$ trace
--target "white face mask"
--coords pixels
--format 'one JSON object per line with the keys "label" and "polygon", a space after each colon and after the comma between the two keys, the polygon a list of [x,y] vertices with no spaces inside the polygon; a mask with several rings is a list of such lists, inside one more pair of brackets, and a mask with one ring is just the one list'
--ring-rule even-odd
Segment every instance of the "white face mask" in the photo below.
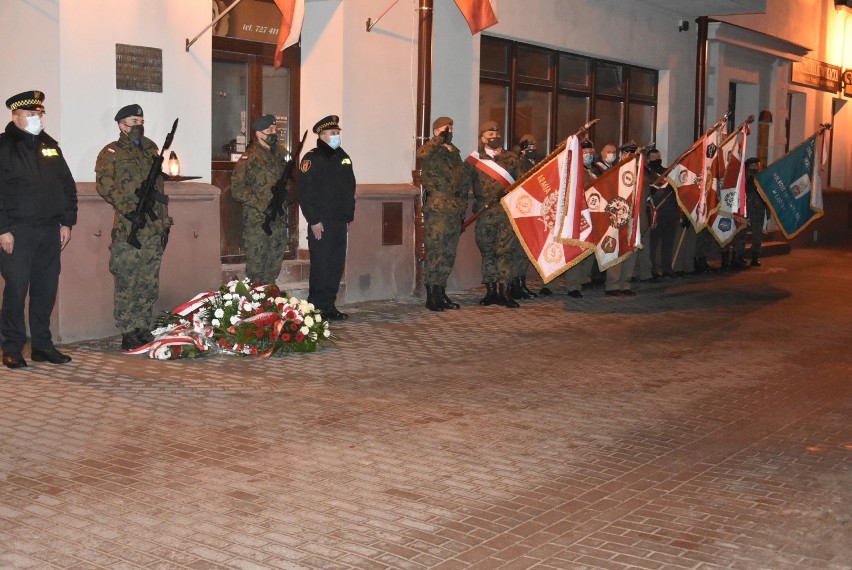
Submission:
{"label": "white face mask", "polygon": [[614,163],[615,159],[615,154],[613,153],[607,153],[604,158],[606,163],[610,165]]}
{"label": "white face mask", "polygon": [[328,144],[332,149],[336,149],[340,147],[341,143],[341,136],[339,135],[330,135],[329,138]]}
{"label": "white face mask", "polygon": [[590,153],[584,153],[583,156],[583,161],[585,166],[587,167],[592,165],[593,161],[593,155]]}
{"label": "white face mask", "polygon": [[37,116],[30,116],[26,117],[27,121],[27,125],[24,130],[34,135],[38,135],[43,129],[43,125],[41,117]]}

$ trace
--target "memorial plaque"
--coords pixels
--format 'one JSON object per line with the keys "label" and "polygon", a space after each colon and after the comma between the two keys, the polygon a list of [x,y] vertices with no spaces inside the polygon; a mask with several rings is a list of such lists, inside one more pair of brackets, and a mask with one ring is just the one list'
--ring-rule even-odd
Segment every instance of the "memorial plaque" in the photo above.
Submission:
{"label": "memorial plaque", "polygon": [[121,44],[116,44],[116,89],[163,93],[162,82],[162,49]]}

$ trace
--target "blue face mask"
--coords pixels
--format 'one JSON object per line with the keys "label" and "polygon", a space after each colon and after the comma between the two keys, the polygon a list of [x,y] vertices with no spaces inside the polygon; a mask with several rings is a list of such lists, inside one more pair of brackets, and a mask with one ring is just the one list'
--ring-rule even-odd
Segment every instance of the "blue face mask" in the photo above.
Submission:
{"label": "blue face mask", "polygon": [[329,140],[327,144],[333,149],[336,149],[340,147],[341,141],[341,136],[339,135],[330,135]]}

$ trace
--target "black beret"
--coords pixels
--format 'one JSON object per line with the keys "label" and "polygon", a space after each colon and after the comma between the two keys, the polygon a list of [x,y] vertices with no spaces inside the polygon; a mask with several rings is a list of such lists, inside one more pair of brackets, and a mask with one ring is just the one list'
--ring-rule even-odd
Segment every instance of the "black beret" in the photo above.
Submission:
{"label": "black beret", "polygon": [[265,130],[271,126],[276,122],[275,116],[271,114],[266,114],[256,119],[251,125],[252,131],[261,131]]}
{"label": "black beret", "polygon": [[144,117],[142,107],[137,104],[131,104],[121,108],[116,114],[114,120],[117,122],[129,117],[137,116],[140,117]]}
{"label": "black beret", "polygon": [[638,147],[637,146],[635,142],[630,142],[619,147],[619,151],[625,153],[635,153]]}
{"label": "black beret", "polygon": [[581,148],[588,149],[594,149],[594,145],[592,141],[588,139],[586,139],[581,142]]}
{"label": "black beret", "polygon": [[6,100],[6,107],[13,111],[18,109],[29,110],[42,111],[44,110],[43,101],[45,100],[45,96],[43,92],[35,90],[30,91],[26,91],[13,96]]}
{"label": "black beret", "polygon": [[434,120],[432,126],[433,131],[441,128],[447,125],[453,125],[453,119],[449,117],[442,116]]}
{"label": "black beret", "polygon": [[536,145],[536,140],[532,134],[525,134],[520,138],[519,145],[521,148],[525,148],[531,145],[534,146]]}
{"label": "black beret", "polygon": [[745,165],[747,167],[753,164],[757,164],[759,167],[760,163],[760,159],[756,157],[751,157],[746,160]]}
{"label": "black beret", "polygon": [[323,130],[336,129],[340,129],[339,122],[339,116],[334,115],[330,115],[325,117],[316,123],[313,128],[313,133],[320,134]]}

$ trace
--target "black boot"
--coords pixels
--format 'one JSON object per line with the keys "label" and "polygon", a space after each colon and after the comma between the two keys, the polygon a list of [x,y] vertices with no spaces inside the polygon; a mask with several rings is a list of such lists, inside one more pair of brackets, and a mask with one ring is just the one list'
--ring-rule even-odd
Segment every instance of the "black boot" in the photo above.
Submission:
{"label": "black boot", "polygon": [[510,308],[516,308],[520,306],[512,297],[510,292],[510,288],[507,284],[503,283],[499,283],[497,291],[498,300],[498,304],[505,307]]}
{"label": "black boot", "polygon": [[730,271],[730,251],[722,251],[721,254],[721,271]]}
{"label": "black boot", "polygon": [[739,271],[747,268],[747,265],[743,256],[737,253],[734,253],[732,259],[731,267],[735,270]]}
{"label": "black boot", "polygon": [[480,301],[480,304],[486,306],[497,304],[499,304],[499,299],[497,293],[497,284],[493,282],[485,284],[486,290],[486,294],[484,298]]}
{"label": "black boot", "polygon": [[545,296],[549,296],[553,295],[553,294],[552,290],[548,287],[544,286],[539,292],[540,295]]}
{"label": "black boot", "polygon": [[461,308],[459,304],[454,302],[447,296],[445,287],[439,287],[440,296],[444,309],[449,309],[453,310]]}
{"label": "black boot", "polygon": [[513,278],[507,286],[509,294],[512,299],[520,299],[524,298],[523,292],[520,283],[520,278]]}
{"label": "black boot", "polygon": [[761,262],[759,261],[759,257],[757,253],[753,253],[752,252],[750,265],[753,267],[757,267],[761,266]]}
{"label": "black boot", "polygon": [[444,310],[443,302],[440,296],[440,288],[432,285],[427,285],[426,288],[427,293],[426,308],[432,311],[440,312]]}
{"label": "black boot", "polygon": [[538,295],[527,287],[526,282],[526,277],[521,277],[517,279],[519,279],[519,283],[523,297],[523,298],[527,299],[532,298],[536,298]]}

